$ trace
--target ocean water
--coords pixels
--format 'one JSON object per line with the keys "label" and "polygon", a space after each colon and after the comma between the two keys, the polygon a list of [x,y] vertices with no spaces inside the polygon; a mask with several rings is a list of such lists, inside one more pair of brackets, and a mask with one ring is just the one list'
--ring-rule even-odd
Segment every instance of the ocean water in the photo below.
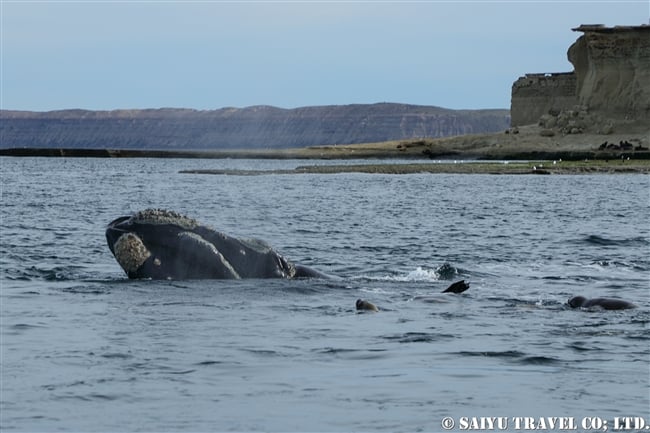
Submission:
{"label": "ocean water", "polygon": [[[304,165],[305,161],[1,158],[0,317],[1,354],[0,425],[1,431],[441,431],[444,417],[451,417],[458,431],[463,417],[506,417],[514,431],[514,417],[569,417],[582,432],[581,422],[598,420],[611,430],[617,417],[639,417],[650,424],[650,177],[644,175],[524,176],[456,175],[370,175],[366,174],[227,176],[181,174],[178,170],[198,168],[273,169]],[[104,226],[113,219],[151,206],[182,212],[233,236],[262,238],[287,257],[337,277],[331,280],[129,281],[105,245]],[[565,300],[575,295],[623,297],[640,308],[622,311],[569,310]],[[438,293],[459,278],[470,282],[472,288],[458,296]],[[381,312],[360,314],[353,308],[358,297],[378,304]]]}

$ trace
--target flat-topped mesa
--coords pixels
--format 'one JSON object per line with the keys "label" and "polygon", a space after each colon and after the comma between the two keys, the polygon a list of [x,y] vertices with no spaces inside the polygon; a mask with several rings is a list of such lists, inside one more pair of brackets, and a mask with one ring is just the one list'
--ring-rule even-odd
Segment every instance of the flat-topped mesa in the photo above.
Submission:
{"label": "flat-topped mesa", "polygon": [[603,118],[619,121],[641,121],[650,120],[650,25],[608,27],[598,24],[590,24],[577,27],[571,30],[584,33],[568,48],[567,57],[574,67],[574,71],[565,73],[527,74],[512,84],[511,121],[513,126],[537,123],[541,116],[550,113],[555,115],[564,110],[574,110],[575,106]]}
{"label": "flat-topped mesa", "polygon": [[606,27],[602,25],[583,25],[572,30],[583,33],[569,49],[567,55],[575,70],[576,78],[576,96],[579,104],[610,118],[622,120],[637,120],[650,119],[650,25]]}

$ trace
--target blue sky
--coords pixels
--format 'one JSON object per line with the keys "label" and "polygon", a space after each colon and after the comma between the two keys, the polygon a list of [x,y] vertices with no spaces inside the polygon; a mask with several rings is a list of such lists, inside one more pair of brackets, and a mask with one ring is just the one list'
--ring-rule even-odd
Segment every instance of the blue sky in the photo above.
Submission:
{"label": "blue sky", "polygon": [[610,26],[648,24],[650,1],[458,1],[187,1],[1,1],[1,108],[42,111],[73,108],[98,109],[177,107],[203,109],[267,104],[287,108],[314,105],[390,102],[440,106],[450,108],[509,108],[511,83],[523,73],[572,71],[565,52],[580,34],[570,29],[584,23],[602,23]]}

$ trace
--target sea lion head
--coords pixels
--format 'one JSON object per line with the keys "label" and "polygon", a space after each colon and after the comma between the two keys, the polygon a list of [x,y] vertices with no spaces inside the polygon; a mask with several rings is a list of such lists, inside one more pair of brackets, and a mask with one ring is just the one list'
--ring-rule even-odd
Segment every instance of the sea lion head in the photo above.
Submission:
{"label": "sea lion head", "polygon": [[378,312],[379,310],[377,306],[368,301],[363,300],[359,298],[356,302],[356,309],[359,311],[369,311]]}
{"label": "sea lion head", "polygon": [[587,300],[585,297],[581,296],[571,297],[567,302],[567,304],[572,308],[577,308],[583,306],[584,304]]}

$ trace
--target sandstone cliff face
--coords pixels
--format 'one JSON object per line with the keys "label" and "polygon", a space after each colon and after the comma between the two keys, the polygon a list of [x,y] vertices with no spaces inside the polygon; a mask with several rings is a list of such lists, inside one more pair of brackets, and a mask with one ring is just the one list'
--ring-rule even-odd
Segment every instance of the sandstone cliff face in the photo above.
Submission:
{"label": "sandstone cliff face", "polygon": [[607,117],[628,120],[650,119],[650,26],[620,27],[609,28],[597,25],[583,25],[573,30],[585,33],[568,49],[568,59],[574,65],[576,77],[576,94],[578,103]]}
{"label": "sandstone cliff face", "polygon": [[576,77],[574,73],[556,73],[552,74],[527,74],[513,83],[511,106],[511,121],[513,126],[519,126],[537,122],[540,117],[550,112],[558,112],[571,108],[577,104],[576,91]]}
{"label": "sandstone cliff face", "polygon": [[610,28],[600,25],[584,25],[572,30],[584,33],[567,51],[568,60],[574,65],[574,72],[565,73],[527,74],[513,83],[511,106],[512,126],[518,126],[537,123],[540,118],[549,114],[556,116],[561,112],[583,112],[598,120],[587,126],[595,130],[599,123],[614,121],[650,121],[650,25],[623,27],[619,26]]}
{"label": "sandstone cliff face", "polygon": [[2,110],[0,128],[3,148],[18,147],[56,147],[146,149],[187,149],[287,148],[317,145],[349,144],[424,137],[442,137],[461,134],[502,131],[509,126],[509,110],[449,110],[437,107],[381,103],[383,104],[310,107],[291,109],[261,106],[203,111],[179,109],[95,111],[71,110],[40,113]]}

